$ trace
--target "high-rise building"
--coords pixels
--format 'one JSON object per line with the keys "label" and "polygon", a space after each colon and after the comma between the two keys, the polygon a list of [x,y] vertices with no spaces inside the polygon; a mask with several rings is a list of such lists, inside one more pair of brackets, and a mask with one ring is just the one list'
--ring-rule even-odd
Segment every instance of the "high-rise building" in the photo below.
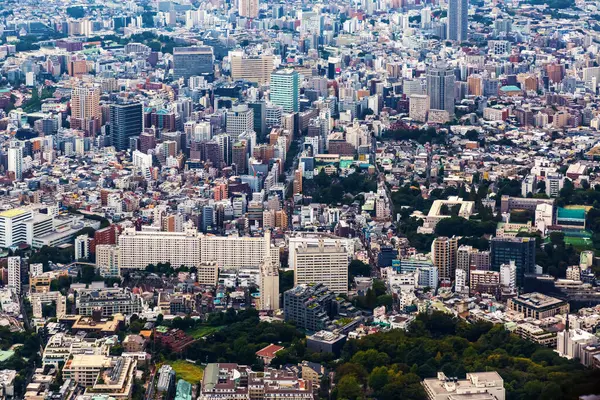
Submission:
{"label": "high-rise building", "polygon": [[235,164],[237,172],[237,174],[241,175],[247,173],[247,143],[244,141],[238,141],[233,145],[232,152],[232,164]]}
{"label": "high-rise building", "polygon": [[267,133],[266,128],[267,130],[266,123],[266,105],[264,101],[260,101],[256,102],[250,103],[247,106],[253,110],[253,114],[254,122],[253,129],[261,139],[260,142],[265,137]]}
{"label": "high-rise building", "polygon": [[[264,54],[248,56],[241,51],[231,53],[230,59],[231,67],[231,76],[233,80],[245,80],[263,85],[269,84],[274,65],[273,61],[274,59],[273,55],[269,54]],[[243,1],[250,2],[258,0],[240,0]]]}
{"label": "high-rise building", "polygon": [[239,14],[241,17],[254,18],[258,18],[259,10],[259,0],[239,0]]}
{"label": "high-rise building", "polygon": [[446,110],[451,118],[454,114],[454,96],[455,76],[453,70],[442,64],[442,65],[430,67],[427,72],[427,90],[429,97],[431,110]]}
{"label": "high-rise building", "polygon": [[8,150],[8,171],[14,175],[14,179],[18,181],[22,180],[23,176],[23,148],[19,145],[17,146],[11,146]]}
{"label": "high-rise building", "polygon": [[246,104],[241,104],[233,107],[226,114],[226,133],[231,136],[232,140],[238,140],[239,136],[246,132],[250,132],[254,130],[254,110]]}
{"label": "high-rise building", "polygon": [[468,24],[468,0],[449,0],[448,5],[448,10],[447,14],[448,18],[447,27],[447,39],[455,41],[462,42],[467,40]]}
{"label": "high-rise building", "polygon": [[[110,104],[110,111],[111,144],[116,150],[121,151],[129,148],[130,138],[138,136],[142,133],[143,126],[142,103],[131,103],[129,104]],[[148,146],[148,142],[144,142],[144,147]],[[143,153],[147,153],[147,148]]]}
{"label": "high-rise building", "polygon": [[100,99],[101,91],[100,87],[92,86],[77,86],[72,88],[70,106],[71,104],[71,120],[70,124],[71,128],[84,130],[89,135],[94,135],[100,131],[102,116],[100,105]]}
{"label": "high-rise building", "polygon": [[84,234],[85,235],[80,235],[76,237],[74,242],[75,248],[75,260],[87,259],[89,256],[89,239],[88,235]]}
{"label": "high-rise building", "polygon": [[213,48],[209,46],[199,46],[195,47],[175,47],[173,50],[173,74],[175,79],[179,79],[180,77],[184,77],[186,81],[193,76],[207,76],[212,77],[214,70],[214,59]]}
{"label": "high-rise building", "polygon": [[294,176],[293,189],[294,194],[302,194],[302,181],[303,177],[302,170],[298,168],[295,172]]}
{"label": "high-rise building", "polygon": [[277,310],[280,308],[279,289],[279,280],[278,263],[273,263],[270,254],[270,232],[268,229],[265,233],[265,253],[266,257],[260,266],[260,310]]}
{"label": "high-rise building", "polygon": [[438,268],[439,278],[453,279],[455,276],[455,272],[457,260],[458,239],[455,237],[450,238],[446,237],[438,237],[433,241],[431,250],[432,254],[432,259],[434,266]]}
{"label": "high-rise building", "polygon": [[224,162],[225,164],[230,165],[232,161],[232,141],[230,135],[226,134],[215,135],[214,139],[218,145],[220,150],[220,161]]}
{"label": "high-rise building", "polygon": [[521,237],[493,237],[490,242],[491,262],[491,270],[500,272],[501,265],[511,263],[511,260],[516,266],[516,283],[517,287],[522,287],[524,282],[524,274],[535,272],[535,264],[536,242],[535,238]]}
{"label": "high-rise building", "polygon": [[[33,210],[26,208],[15,208],[13,209],[0,212],[0,247],[6,248],[21,243],[28,243],[27,225],[26,222],[33,218]],[[50,218],[50,230],[52,226],[52,222]]]}
{"label": "high-rise building", "polygon": [[284,112],[299,112],[299,76],[298,72],[292,69],[284,69],[276,71],[271,74],[270,97],[271,102],[282,107]]}
{"label": "high-rise building", "polygon": [[320,240],[317,247],[309,246],[305,244],[301,247],[297,248],[294,255],[295,275],[295,285],[321,283],[330,290],[336,293],[347,293],[348,289],[348,257],[346,249],[338,241],[333,245],[325,245],[324,241]]}
{"label": "high-rise building", "polygon": [[21,284],[22,286],[21,277],[21,258],[17,256],[15,257],[8,257],[8,282],[7,286],[14,289],[17,294],[21,294]]}

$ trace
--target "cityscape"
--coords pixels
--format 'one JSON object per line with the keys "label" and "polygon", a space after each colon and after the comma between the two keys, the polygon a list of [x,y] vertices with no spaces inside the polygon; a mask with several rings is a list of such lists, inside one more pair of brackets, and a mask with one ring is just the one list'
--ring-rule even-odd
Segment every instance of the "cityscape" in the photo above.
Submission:
{"label": "cityscape", "polygon": [[589,0],[367,0],[323,2],[314,0],[1,0],[0,5],[0,400],[600,400],[600,2]]}

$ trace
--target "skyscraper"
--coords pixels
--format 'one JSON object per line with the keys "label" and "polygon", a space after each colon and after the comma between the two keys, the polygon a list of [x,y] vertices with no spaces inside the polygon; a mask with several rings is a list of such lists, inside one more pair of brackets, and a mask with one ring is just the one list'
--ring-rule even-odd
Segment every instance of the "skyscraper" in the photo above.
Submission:
{"label": "skyscraper", "polygon": [[491,262],[491,270],[500,272],[502,264],[511,264],[511,260],[516,266],[516,283],[517,287],[522,287],[524,283],[524,274],[535,272],[535,265],[536,242],[535,238],[521,237],[493,237],[490,242]]}
{"label": "skyscraper", "polygon": [[271,73],[270,96],[271,103],[282,107],[284,112],[299,112],[299,76],[298,72],[292,69],[284,69]]}
{"label": "skyscraper", "polygon": [[186,81],[193,76],[210,76],[211,78],[214,71],[214,59],[213,48],[209,46],[199,46],[195,47],[177,47],[173,49],[173,61],[174,65],[173,70],[173,75],[175,79],[182,77],[184,77]]}
{"label": "skyscraper", "polygon": [[[236,51],[231,53],[231,76],[233,80],[239,80],[241,79],[257,83],[260,85],[265,85],[269,83],[271,74],[273,70],[273,63],[274,57],[270,54],[264,54],[247,56],[241,51]],[[247,1],[257,1],[255,0],[244,0]]]}
{"label": "skyscraper", "polygon": [[468,20],[468,0],[449,0],[448,5],[448,10],[447,14],[448,18],[447,29],[447,39],[462,42],[467,40]]}
{"label": "skyscraper", "polygon": [[143,127],[142,122],[142,103],[131,103],[129,104],[111,104],[110,107],[111,144],[113,146],[119,151],[126,150],[129,146],[129,139],[136,136],[139,136],[142,132]]}
{"label": "skyscraper", "polygon": [[101,88],[94,86],[80,86],[72,88],[71,95],[71,120],[70,124],[71,128],[84,130],[87,135],[94,135],[99,132],[101,124],[102,116],[100,105],[100,100]]}
{"label": "skyscraper", "polygon": [[239,0],[239,15],[243,17],[254,18],[258,18],[259,8],[259,0]]}
{"label": "skyscraper", "polygon": [[453,70],[442,64],[438,66],[434,66],[428,69],[427,74],[427,90],[430,101],[430,109],[435,110],[446,110],[449,114],[450,117],[454,116],[454,96],[455,76]]}

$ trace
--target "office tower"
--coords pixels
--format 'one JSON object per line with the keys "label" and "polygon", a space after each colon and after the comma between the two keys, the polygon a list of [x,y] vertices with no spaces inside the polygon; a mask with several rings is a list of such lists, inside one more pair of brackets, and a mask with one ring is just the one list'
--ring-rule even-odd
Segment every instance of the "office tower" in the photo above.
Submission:
{"label": "office tower", "polygon": [[490,251],[491,255],[491,270],[499,272],[502,264],[510,264],[512,260],[516,266],[516,281],[517,287],[522,287],[524,282],[524,274],[535,273],[535,262],[536,242],[535,238],[521,237],[502,237],[504,238],[494,237],[490,243],[491,247]]}
{"label": "office tower", "polygon": [[248,104],[248,107],[252,109],[254,114],[254,119],[253,130],[258,134],[261,139],[261,143],[267,134],[266,119],[266,105],[264,101],[260,101],[258,102],[253,102]]}
{"label": "office tower", "polygon": [[239,0],[239,14],[241,17],[254,18],[258,18],[259,10],[259,0]]}
{"label": "office tower", "polygon": [[[142,103],[131,103],[129,104],[110,104],[111,145],[118,151],[126,150],[129,148],[130,138],[141,135],[143,127],[142,122]],[[145,148],[148,145],[147,142],[143,144]],[[147,153],[147,150],[142,152]]]}
{"label": "office tower", "polygon": [[278,263],[273,263],[270,254],[271,235],[269,230],[266,230],[265,235],[265,253],[266,257],[260,266],[260,310],[277,310],[280,308],[279,289],[279,280]]}
{"label": "office tower", "polygon": [[[231,76],[233,80],[245,80],[257,83],[260,85],[269,85],[271,74],[273,70],[274,66],[273,62],[274,58],[272,54],[264,54],[247,56],[241,51],[231,52]],[[255,0],[245,0],[248,1],[257,1]]]}
{"label": "office tower", "polygon": [[93,86],[78,86],[71,89],[71,120],[70,124],[71,128],[84,130],[86,134],[92,136],[100,131],[102,116],[100,105],[101,88]]}
{"label": "office tower", "polygon": [[220,149],[220,153],[221,155],[220,160],[226,164],[226,165],[230,165],[232,161],[232,142],[231,137],[227,134],[221,134],[214,137],[214,138]]}
{"label": "office tower", "polygon": [[455,77],[453,69],[449,68],[445,65],[431,66],[427,72],[427,90],[430,100],[430,110],[446,110],[451,118],[454,114],[454,95]]}
{"label": "office tower", "polygon": [[457,259],[458,239],[455,237],[450,238],[446,237],[437,237],[432,244],[432,259],[434,266],[438,268],[439,278],[452,279],[455,277],[455,272]]}
{"label": "office tower", "polygon": [[447,39],[455,41],[462,42],[467,40],[468,22],[468,0],[449,0],[448,5]]}
{"label": "office tower", "polygon": [[21,277],[21,258],[17,256],[15,257],[8,257],[8,282],[7,286],[14,289],[18,295],[21,293],[21,284],[22,286]]}
{"label": "office tower", "polygon": [[247,104],[241,104],[233,107],[226,113],[226,133],[231,136],[232,140],[237,140],[242,133],[253,131],[254,129],[254,112],[252,108],[249,108]]}
{"label": "office tower", "polygon": [[271,73],[270,95],[270,99],[273,104],[281,106],[286,113],[299,111],[299,73],[292,69],[284,69]]}
{"label": "office tower", "polygon": [[235,165],[238,176],[244,174],[247,172],[247,143],[244,141],[238,141],[233,145],[232,150],[232,165]]}
{"label": "office tower", "polygon": [[201,231],[206,232],[213,227],[214,221],[214,208],[211,206],[203,206],[202,210]]}
{"label": "office tower", "polygon": [[75,249],[75,260],[88,259],[89,255],[89,236],[85,234],[83,235],[76,236],[74,245]]}
{"label": "office tower", "polygon": [[214,59],[213,48],[209,46],[199,46],[195,47],[175,47],[173,50],[173,74],[175,79],[182,77],[187,81],[191,76],[207,76],[212,77],[214,70]]}
{"label": "office tower", "polygon": [[16,146],[12,147],[12,145],[8,150],[8,171],[14,175],[14,179],[19,181],[23,179],[22,173],[23,175],[23,149],[20,145],[20,143],[15,143]]}
{"label": "office tower", "polygon": [[347,293],[348,289],[348,254],[345,248],[338,241],[333,245],[325,245],[324,241],[320,240],[318,246],[308,246],[306,243],[296,249],[294,256],[295,274],[295,285],[321,283],[330,290],[336,293]]}

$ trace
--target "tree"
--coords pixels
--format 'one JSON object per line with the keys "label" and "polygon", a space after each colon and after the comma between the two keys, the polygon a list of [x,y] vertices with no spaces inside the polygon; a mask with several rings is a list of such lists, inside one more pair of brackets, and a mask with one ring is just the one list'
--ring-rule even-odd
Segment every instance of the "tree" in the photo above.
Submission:
{"label": "tree", "polygon": [[381,390],[389,381],[389,375],[387,367],[381,366],[382,367],[377,367],[373,369],[369,376],[368,383],[370,388],[376,391]]}
{"label": "tree", "polygon": [[338,399],[343,399],[354,400],[358,399],[363,398],[361,387],[355,376],[344,376],[340,381],[336,387]]}
{"label": "tree", "polygon": [[349,265],[349,276],[350,280],[357,276],[369,277],[371,274],[371,267],[367,264],[359,260],[352,260]]}

